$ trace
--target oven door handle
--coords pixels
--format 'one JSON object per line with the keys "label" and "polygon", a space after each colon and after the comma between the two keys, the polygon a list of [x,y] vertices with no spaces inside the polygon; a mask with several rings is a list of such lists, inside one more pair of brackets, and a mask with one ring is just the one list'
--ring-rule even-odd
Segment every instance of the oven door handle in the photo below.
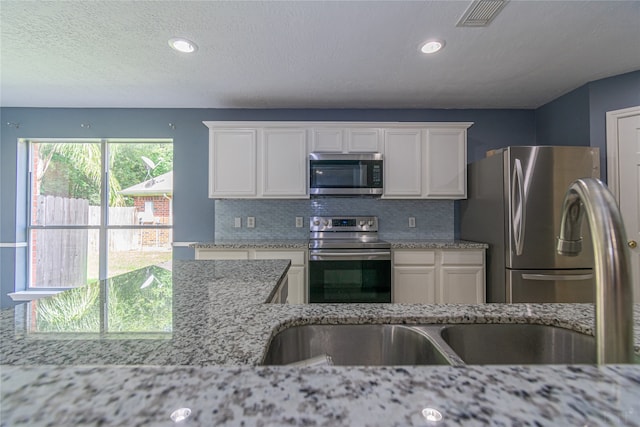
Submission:
{"label": "oven door handle", "polygon": [[310,261],[320,261],[341,259],[344,260],[391,260],[391,253],[388,251],[355,252],[326,252],[324,251],[320,253],[312,252],[311,251],[309,257]]}

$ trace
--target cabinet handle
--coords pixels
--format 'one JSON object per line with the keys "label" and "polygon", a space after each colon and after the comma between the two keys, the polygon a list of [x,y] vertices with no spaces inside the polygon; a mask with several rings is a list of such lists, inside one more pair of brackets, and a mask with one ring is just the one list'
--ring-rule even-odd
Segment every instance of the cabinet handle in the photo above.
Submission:
{"label": "cabinet handle", "polygon": [[634,249],[637,247],[637,242],[634,240],[632,240],[628,242],[628,247]]}
{"label": "cabinet handle", "polygon": [[522,274],[522,278],[528,280],[551,281],[567,281],[588,280],[593,278],[593,274],[571,275],[564,275],[542,274]]}
{"label": "cabinet handle", "polygon": [[516,255],[519,256],[523,254],[523,250],[525,234],[526,208],[526,196],[524,186],[524,180],[522,166],[520,159],[515,159],[513,175],[512,174],[511,203],[511,217],[515,248]]}

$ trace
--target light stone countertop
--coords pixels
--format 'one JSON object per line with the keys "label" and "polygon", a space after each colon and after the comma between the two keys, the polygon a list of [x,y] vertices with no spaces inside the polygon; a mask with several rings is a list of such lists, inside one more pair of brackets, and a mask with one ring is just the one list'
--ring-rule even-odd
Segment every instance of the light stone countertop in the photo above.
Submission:
{"label": "light stone countertop", "polygon": [[394,240],[384,239],[391,243],[392,249],[486,249],[490,246],[486,243],[475,242],[463,240]]}
{"label": "light stone countertop", "polygon": [[[253,240],[249,241],[239,240],[232,240],[228,241],[200,242],[189,245],[198,249],[308,249],[308,240],[276,240],[272,241],[266,240]],[[462,240],[395,240],[383,239],[391,244],[392,249],[487,249],[489,244]]]}
{"label": "light stone countertop", "polygon": [[199,249],[280,249],[308,249],[308,239],[291,240],[236,240],[209,242],[199,242],[189,246]]}
{"label": "light stone countertop", "polygon": [[[329,426],[484,425],[555,425],[640,426],[640,365],[613,365],[601,367],[590,365],[355,367],[258,367],[271,336],[288,326],[315,323],[533,323],[554,325],[589,333],[593,330],[593,306],[586,304],[444,305],[352,304],[275,305],[265,303],[287,270],[289,261],[261,260],[253,261],[173,261],[173,331],[144,338],[131,333],[118,336],[72,337],[64,333],[33,334],[22,322],[23,314],[33,312],[32,303],[1,311],[0,373],[1,425],[176,425],[168,418],[172,410],[185,406],[194,411],[184,425],[325,425]],[[428,422],[422,415],[422,408],[436,408],[444,417],[441,423]],[[635,306],[635,350],[640,353],[640,305]]]}

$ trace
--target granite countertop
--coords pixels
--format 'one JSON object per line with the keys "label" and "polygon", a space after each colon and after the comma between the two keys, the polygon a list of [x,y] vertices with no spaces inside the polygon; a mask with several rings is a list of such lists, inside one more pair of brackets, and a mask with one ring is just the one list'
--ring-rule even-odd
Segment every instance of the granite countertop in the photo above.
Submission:
{"label": "granite countertop", "polygon": [[391,243],[392,249],[486,249],[490,246],[486,243],[475,242],[463,240],[394,240],[384,239]]}
{"label": "granite countertop", "polygon": [[189,246],[200,249],[204,249],[208,248],[213,249],[250,249],[254,248],[263,249],[308,249],[308,239],[293,239],[291,240],[236,240],[208,242],[198,242]]}
{"label": "granite countertop", "polygon": [[[640,365],[589,365],[357,367],[258,367],[272,334],[289,326],[312,323],[536,323],[560,326],[591,334],[593,327],[593,306],[586,304],[442,305],[357,304],[265,305],[290,263],[279,260],[248,261],[173,261],[172,330],[150,334],[133,333],[109,334],[104,332],[83,338],[60,331],[43,333],[34,330],[33,324],[21,321],[36,310],[38,301],[1,311],[1,425],[174,425],[169,416],[172,410],[187,406],[194,412],[184,425],[328,425],[332,426],[369,425],[640,425]],[[442,423],[428,422],[421,413],[424,408],[435,408],[443,415]],[[635,349],[640,354],[640,305],[635,306]]]}
{"label": "granite countertop", "polygon": [[[263,240],[254,240],[250,241],[238,240],[233,240],[229,241],[200,242],[189,245],[198,249],[250,249],[254,248],[263,249],[308,249],[308,240],[277,240],[273,241]],[[391,244],[392,249],[487,249],[489,244],[462,240],[395,240],[383,239]]]}

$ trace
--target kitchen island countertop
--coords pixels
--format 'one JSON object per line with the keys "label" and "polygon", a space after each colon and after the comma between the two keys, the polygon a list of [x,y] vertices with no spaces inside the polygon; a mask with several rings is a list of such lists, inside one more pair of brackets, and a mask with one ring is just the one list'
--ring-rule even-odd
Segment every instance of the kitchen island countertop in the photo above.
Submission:
{"label": "kitchen island countertop", "polygon": [[[640,425],[640,365],[513,366],[321,367],[258,367],[271,335],[289,326],[313,323],[531,323],[554,325],[589,333],[593,330],[593,306],[585,304],[443,305],[350,304],[277,305],[265,303],[287,270],[289,262],[278,260],[248,261],[173,261],[173,329],[147,337],[134,334],[71,337],[60,332],[33,333],[21,322],[32,303],[1,311],[1,425],[175,425],[168,416],[175,408],[190,407],[193,413],[184,425],[345,425],[437,425],[426,417],[443,416],[438,425]],[[635,352],[640,352],[640,305],[635,306]]]}

